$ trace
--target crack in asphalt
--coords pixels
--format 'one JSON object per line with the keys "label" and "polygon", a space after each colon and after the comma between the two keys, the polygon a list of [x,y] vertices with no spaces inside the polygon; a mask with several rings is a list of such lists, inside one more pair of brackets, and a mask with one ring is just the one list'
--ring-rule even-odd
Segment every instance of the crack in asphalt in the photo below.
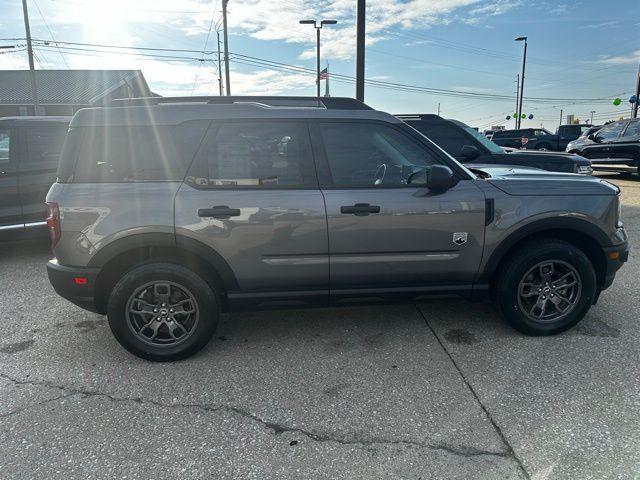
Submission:
{"label": "crack in asphalt", "polygon": [[468,389],[471,393],[507,449],[506,455],[515,461],[527,480],[530,480],[531,478],[522,461],[516,454],[513,448],[497,423],[493,418],[489,411],[483,403],[465,375],[435,330],[429,322],[419,305],[416,305],[416,309],[425,322],[427,326],[432,333],[443,350],[447,355]]}
{"label": "crack in asphalt", "polygon": [[0,416],[1,419],[44,404],[76,395],[87,397],[103,397],[115,402],[121,402],[148,403],[163,408],[197,409],[207,412],[228,412],[260,424],[272,431],[274,435],[280,435],[284,433],[298,433],[316,442],[323,443],[335,443],[345,446],[390,446],[394,445],[421,448],[437,451],[443,451],[452,455],[466,457],[489,456],[504,458],[514,457],[512,450],[498,451],[484,450],[462,445],[456,446],[444,443],[432,444],[415,440],[399,439],[389,439],[381,437],[351,436],[332,433],[319,433],[266,420],[255,414],[235,406],[180,403],[165,403],[154,400],[137,397],[119,397],[106,393],[53,384],[52,382],[32,380],[21,380],[0,372],[0,377],[18,385],[28,385],[45,387],[61,390],[65,393],[57,397],[45,400],[8,413]]}

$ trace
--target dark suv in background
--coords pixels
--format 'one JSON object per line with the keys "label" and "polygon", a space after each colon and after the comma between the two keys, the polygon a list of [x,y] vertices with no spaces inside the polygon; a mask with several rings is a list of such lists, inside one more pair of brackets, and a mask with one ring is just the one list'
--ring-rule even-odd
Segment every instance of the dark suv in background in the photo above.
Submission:
{"label": "dark suv in background", "polygon": [[512,130],[501,130],[495,131],[491,137],[492,141],[501,146],[513,148],[522,148],[536,150],[543,150],[564,151],[568,143],[580,137],[591,125],[568,124],[559,126],[555,134],[554,134],[543,128],[531,128]]}
{"label": "dark suv in background", "polygon": [[0,239],[3,233],[18,232],[45,225],[46,214],[45,197],[50,187],[55,181],[59,157],[71,117],[13,117],[9,118],[0,118]]}
{"label": "dark suv in background", "polygon": [[73,118],[61,158],[58,179],[46,196],[55,257],[47,265],[50,280],[57,292],[86,309],[107,314],[111,330],[122,345],[136,355],[157,361],[184,358],[203,347],[215,331],[221,310],[339,305],[392,300],[418,301],[430,296],[489,297],[490,291],[505,319],[518,330],[531,335],[552,335],[576,325],[611,282],[628,255],[627,237],[619,217],[619,188],[595,177],[511,168],[467,169],[421,134],[392,115],[372,109],[352,99],[324,98],[217,97],[193,100],[162,98],[128,101],[117,107],[80,110]]}
{"label": "dark suv in background", "polygon": [[557,152],[545,152],[518,150],[509,153],[473,128],[457,120],[449,120],[433,114],[411,115],[395,115],[427,137],[457,160],[470,166],[479,165],[511,165],[532,167],[550,171],[586,174],[592,174],[590,161],[580,156]]}
{"label": "dark suv in background", "polygon": [[570,152],[579,154],[592,160],[594,164],[606,165],[619,164],[635,167],[637,172],[640,173],[640,118],[616,121],[604,126],[596,132],[589,135],[585,141],[571,145]]}

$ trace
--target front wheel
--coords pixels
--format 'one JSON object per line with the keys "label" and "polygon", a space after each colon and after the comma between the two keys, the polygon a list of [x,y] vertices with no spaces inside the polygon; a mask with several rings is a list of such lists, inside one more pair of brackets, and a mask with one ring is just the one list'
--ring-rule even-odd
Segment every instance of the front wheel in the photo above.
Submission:
{"label": "front wheel", "polygon": [[509,324],[522,333],[536,336],[557,334],[571,328],[583,318],[593,303],[597,288],[596,275],[592,264],[588,258],[581,250],[566,242],[552,239],[546,239],[526,243],[509,257],[500,272],[496,287],[496,298],[500,311]]}
{"label": "front wheel", "polygon": [[215,294],[207,282],[194,272],[181,266],[168,263],[153,263],[140,266],[126,273],[115,286],[109,299],[107,313],[110,327],[115,337],[123,347],[139,357],[154,361],[171,361],[185,358],[195,353],[205,346],[215,331],[219,315],[218,303]]}

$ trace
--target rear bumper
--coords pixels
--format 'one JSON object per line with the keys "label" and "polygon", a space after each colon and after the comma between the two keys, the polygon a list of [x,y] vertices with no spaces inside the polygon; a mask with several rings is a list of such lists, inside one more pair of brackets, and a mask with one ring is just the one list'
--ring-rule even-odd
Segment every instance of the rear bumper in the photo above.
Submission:
{"label": "rear bumper", "polygon": [[47,271],[50,282],[57,293],[64,298],[86,310],[98,313],[95,305],[94,296],[95,281],[98,274],[99,269],[76,267],[68,267],[59,264],[55,258],[47,262]]}
{"label": "rear bumper", "polygon": [[629,255],[629,245],[627,241],[621,244],[611,247],[607,247],[603,249],[605,254],[606,262],[606,267],[604,280],[601,289],[603,290],[609,287],[613,282],[617,272],[628,259]]}

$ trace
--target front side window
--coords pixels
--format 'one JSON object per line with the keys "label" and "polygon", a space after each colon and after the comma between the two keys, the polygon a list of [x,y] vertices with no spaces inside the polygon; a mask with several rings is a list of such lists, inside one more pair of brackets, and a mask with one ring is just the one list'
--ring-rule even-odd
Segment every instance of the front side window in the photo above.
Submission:
{"label": "front side window", "polygon": [[205,183],[209,186],[228,187],[289,187],[304,185],[305,167],[310,161],[308,145],[308,132],[305,124],[290,122],[270,122],[248,122],[224,124],[218,127],[208,144],[206,151],[208,170],[208,178]]}
{"label": "front side window", "polygon": [[635,140],[640,140],[640,121],[632,121],[628,126],[625,131],[623,138],[628,141]]}
{"label": "front side window", "polygon": [[85,127],[77,128],[74,134],[78,134],[81,144],[77,157],[73,182],[89,183],[172,181],[182,180],[208,125],[207,121],[192,121],[177,125],[121,126]]}
{"label": "front side window", "polygon": [[611,124],[604,127],[596,134],[596,138],[601,141],[605,142],[607,141],[611,141],[617,138],[623,129],[626,122],[618,122]]}
{"label": "front side window", "polygon": [[335,185],[348,186],[400,186],[407,185],[412,174],[425,169],[438,162],[434,156],[427,149],[404,134],[389,126],[372,123],[355,123],[337,122],[320,124],[321,134],[331,175]]}
{"label": "front side window", "polygon": [[0,163],[8,163],[10,158],[9,156],[10,150],[10,130],[0,130]]}
{"label": "front side window", "polygon": [[27,137],[28,155],[25,160],[29,163],[37,163],[54,161],[58,161],[67,129],[66,125],[50,126],[52,127],[32,128],[27,130]]}

